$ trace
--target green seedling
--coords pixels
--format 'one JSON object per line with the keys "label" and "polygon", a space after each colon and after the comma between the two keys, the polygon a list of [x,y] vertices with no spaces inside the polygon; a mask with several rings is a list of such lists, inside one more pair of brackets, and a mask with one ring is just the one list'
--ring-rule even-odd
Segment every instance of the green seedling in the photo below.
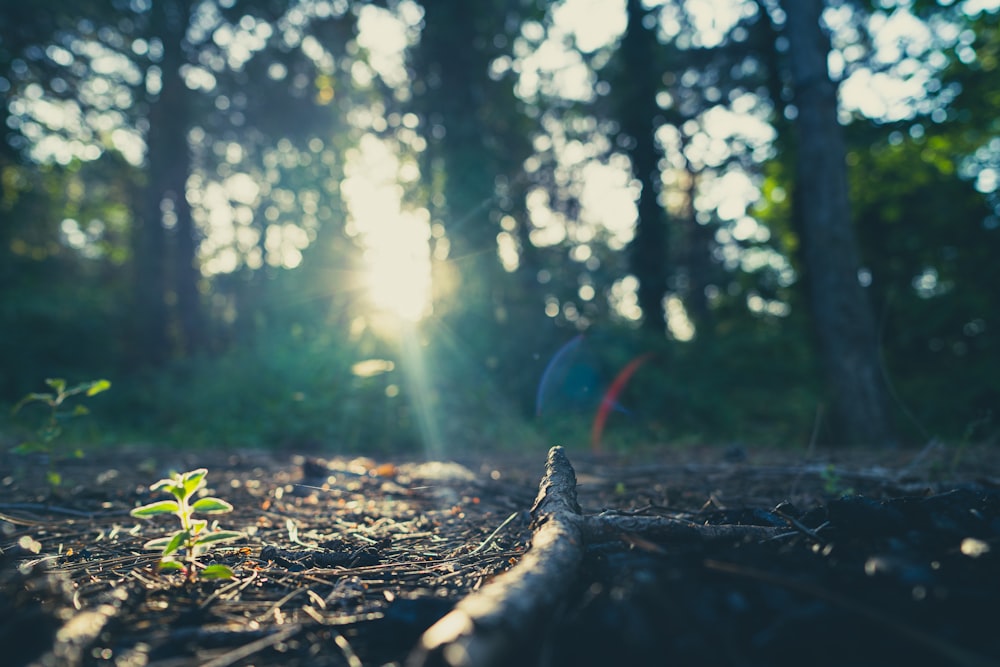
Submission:
{"label": "green seedling", "polygon": [[820,473],[820,477],[824,483],[824,490],[827,494],[839,496],[848,495],[854,495],[854,488],[844,485],[842,477],[837,472],[836,467],[832,464],[828,464]]}
{"label": "green seedling", "polygon": [[[150,486],[151,491],[161,489],[173,496],[175,500],[164,500],[138,507],[131,511],[132,516],[144,519],[163,514],[172,514],[180,518],[181,528],[169,535],[148,541],[143,548],[162,551],[159,566],[161,570],[173,570],[185,572],[191,582],[199,577],[203,579],[228,579],[234,576],[232,569],[225,565],[217,564],[201,567],[197,559],[216,544],[240,538],[243,534],[236,531],[220,530],[217,522],[194,518],[194,513],[217,514],[232,511],[233,505],[221,499],[212,497],[202,497],[192,502],[193,495],[206,485],[207,469],[201,468],[189,472],[176,474],[169,478],[162,479]],[[184,551],[184,561],[178,560],[178,554]]]}
{"label": "green seedling", "polygon": [[[62,409],[68,399],[82,394],[86,397],[91,397],[109,389],[112,383],[104,379],[81,383],[68,389],[66,379],[56,378],[44,380],[53,391],[42,393],[30,393],[19,401],[12,410],[12,414],[16,414],[25,406],[31,403],[41,403],[48,407],[48,417],[36,431],[34,440],[21,443],[13,451],[20,454],[39,453],[50,455],[53,443],[62,433],[61,421],[90,414],[85,406],[78,404],[71,410]],[[61,476],[51,468],[46,475],[51,486],[58,486],[61,482]],[[82,452],[77,451],[77,457],[82,456]]]}

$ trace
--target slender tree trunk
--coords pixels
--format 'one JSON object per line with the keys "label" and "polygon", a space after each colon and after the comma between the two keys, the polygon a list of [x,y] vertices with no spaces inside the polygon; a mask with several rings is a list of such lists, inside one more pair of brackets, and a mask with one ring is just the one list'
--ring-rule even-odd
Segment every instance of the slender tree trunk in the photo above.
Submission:
{"label": "slender tree trunk", "polygon": [[[455,287],[448,299],[457,306],[451,323],[458,335],[472,345],[480,342],[486,350],[496,332],[498,307],[502,300],[502,269],[497,256],[498,217],[495,199],[495,181],[498,173],[490,129],[484,121],[490,96],[486,88],[491,83],[487,75],[490,58],[475,38],[483,33],[481,23],[488,10],[466,0],[428,0],[424,5],[424,29],[414,63],[420,85],[415,96],[432,138],[426,157],[427,178],[434,180],[442,179],[443,205],[437,208],[444,224],[450,249],[448,259],[451,276],[446,280]],[[445,275],[439,270],[434,278]]]}
{"label": "slender tree trunk", "polygon": [[[184,61],[183,45],[190,18],[191,7],[188,0],[165,0],[152,4],[150,33],[161,41],[164,53],[160,64],[161,90],[151,102],[147,138],[147,186],[142,224],[136,250],[136,299],[140,321],[137,327],[140,356],[146,361],[155,364],[166,360],[173,352],[190,353],[200,348],[204,341],[204,322],[197,283],[200,277],[196,256],[197,242],[190,208],[185,190],[191,167],[191,158],[187,140],[190,94],[181,77],[180,68]],[[168,238],[164,217],[169,215],[171,232]],[[176,317],[172,324],[168,305],[173,305]],[[171,332],[174,336],[172,351],[170,345]]]}
{"label": "slender tree trunk", "polygon": [[[160,157],[162,140],[158,132],[163,116],[168,112],[160,98],[150,101],[149,120],[150,127],[146,137],[147,148],[146,184],[132,234],[133,296],[131,344],[130,355],[133,364],[141,366],[158,366],[171,357],[168,342],[168,313],[166,297],[166,234],[163,226],[161,206],[162,192],[156,185],[163,181]],[[159,16],[157,11],[152,18],[151,33],[156,34]]]}
{"label": "slender tree trunk", "polygon": [[713,283],[716,272],[711,253],[713,240],[717,227],[713,224],[700,224],[692,215],[673,219],[681,229],[681,247],[674,255],[679,257],[679,265],[684,267],[686,275],[686,283],[683,299],[688,317],[694,325],[698,340],[712,339],[714,332],[714,319],[706,289]]}
{"label": "slender tree trunk", "polygon": [[[694,326],[698,343],[711,344],[715,331],[714,318],[707,292],[709,286],[720,281],[718,274],[720,268],[713,260],[714,237],[718,228],[717,223],[713,222],[706,224],[699,223],[696,218],[694,201],[700,176],[689,162],[685,161],[688,182],[685,187],[685,203],[682,212],[671,219],[677,232],[671,243],[671,260],[678,278],[683,274],[684,282],[678,286],[688,317]],[[682,136],[680,150],[683,154],[689,141]]]}
{"label": "slender tree trunk", "polygon": [[655,118],[659,111],[655,101],[661,73],[653,66],[659,46],[653,31],[642,25],[646,13],[639,0],[628,0],[628,25],[621,46],[623,68],[618,93],[618,118],[622,131],[630,140],[629,154],[635,176],[641,183],[635,236],[629,248],[631,270],[639,281],[638,302],[643,314],[643,324],[648,330],[663,334],[665,325],[663,301],[667,287],[668,272],[667,259],[668,243],[666,214],[658,200],[660,189],[659,153],[655,145]]}
{"label": "slender tree trunk", "polygon": [[796,121],[798,148],[795,196],[801,221],[803,255],[811,297],[811,308],[832,395],[835,437],[848,443],[886,446],[896,442],[887,414],[886,392],[879,366],[877,333],[866,294],[858,281],[859,258],[851,218],[842,130],[837,119],[837,90],[828,73],[827,59],[831,43],[819,24],[824,0],[787,0],[782,3],[787,16],[786,31],[789,41],[789,59],[798,114]]}
{"label": "slender tree trunk", "polygon": [[187,137],[190,124],[190,112],[191,94],[181,78],[180,68],[185,62],[183,47],[191,18],[192,4],[189,0],[163,1],[166,20],[162,34],[164,53],[162,64],[163,87],[159,99],[164,111],[158,131],[164,172],[164,182],[152,185],[162,190],[164,199],[171,202],[175,221],[172,268],[173,288],[176,295],[176,311],[179,335],[180,353],[189,354],[198,351],[205,343],[205,325],[198,283],[202,277],[197,256],[198,239],[186,193],[186,183],[191,171],[191,155]]}
{"label": "slender tree trunk", "polygon": [[143,205],[142,215],[137,218],[133,236],[133,275],[132,341],[129,355],[136,366],[157,366],[170,357],[167,342],[167,320],[164,245],[165,235],[160,220],[159,206],[147,196]]}

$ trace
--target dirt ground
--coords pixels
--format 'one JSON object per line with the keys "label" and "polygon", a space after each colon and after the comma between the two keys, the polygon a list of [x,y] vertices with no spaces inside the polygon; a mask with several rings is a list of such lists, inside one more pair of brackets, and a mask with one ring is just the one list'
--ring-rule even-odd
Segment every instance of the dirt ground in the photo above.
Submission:
{"label": "dirt ground", "polygon": [[[58,462],[64,483],[53,491],[45,482],[45,461],[0,454],[0,644],[5,665],[309,665],[431,665],[415,651],[425,631],[462,600],[517,566],[532,547],[531,509],[543,474],[546,452],[468,456],[442,462],[303,456],[285,452],[198,452],[166,457],[138,447]],[[889,453],[745,451],[737,448],[652,449],[637,457],[596,457],[581,449],[566,450],[575,472],[581,515],[609,517],[613,530],[587,534],[579,573],[542,621],[513,633],[501,663],[525,665],[949,665],[1000,665],[1000,638],[996,622],[1000,597],[1000,450],[931,448]],[[208,493],[233,503],[235,511],[217,516],[222,527],[245,533],[202,556],[199,564],[225,563],[235,571],[234,579],[189,582],[183,573],[158,571],[156,553],[142,549],[144,542],[174,530],[171,516],[143,522],[128,515],[130,508],[167,497],[149,490],[149,484],[170,472],[208,467]],[[687,538],[628,528],[632,516],[693,527]],[[699,531],[730,526],[760,527],[732,537],[705,539]],[[462,656],[450,655],[443,663],[462,664]]]}

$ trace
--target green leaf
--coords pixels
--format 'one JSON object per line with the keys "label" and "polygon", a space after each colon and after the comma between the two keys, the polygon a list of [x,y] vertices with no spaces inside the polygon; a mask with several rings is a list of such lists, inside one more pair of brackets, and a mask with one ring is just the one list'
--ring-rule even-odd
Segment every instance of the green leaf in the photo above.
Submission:
{"label": "green leaf", "polygon": [[106,380],[99,380],[80,383],[67,390],[60,392],[64,398],[83,393],[88,397],[102,392],[110,388],[110,383]]}
{"label": "green leaf", "polygon": [[163,478],[154,483],[149,487],[151,492],[162,488],[165,491],[178,498],[183,496],[183,479],[178,475],[171,478]]}
{"label": "green leaf", "polygon": [[158,564],[158,568],[162,571],[178,571],[183,570],[185,566],[180,562],[170,559],[163,559]]}
{"label": "green leaf", "polygon": [[61,434],[62,430],[58,425],[50,425],[39,429],[38,434],[42,441],[46,443],[49,443],[53,441]]}
{"label": "green leaf", "polygon": [[235,576],[233,570],[228,566],[221,564],[215,564],[204,567],[204,569],[199,572],[199,577],[203,579],[231,579]]}
{"label": "green leaf", "polygon": [[57,487],[61,485],[62,479],[61,475],[57,472],[50,470],[46,473],[46,478],[50,486]]}
{"label": "green leaf", "polygon": [[52,378],[47,380],[46,378],[45,383],[59,394],[64,393],[66,386],[66,380],[62,378]]}
{"label": "green leaf", "polygon": [[135,508],[130,511],[131,516],[139,518],[145,518],[160,514],[175,513],[179,511],[179,505],[176,501],[168,500],[164,500],[142,506]]}
{"label": "green leaf", "polygon": [[21,455],[42,452],[47,452],[49,448],[45,444],[37,442],[29,441],[17,445],[12,451],[16,454]]}
{"label": "green leaf", "polygon": [[86,406],[80,405],[76,405],[71,415],[72,417],[84,416],[90,414],[90,410]]}
{"label": "green leaf", "polygon": [[12,409],[12,414],[15,414],[25,405],[32,402],[43,402],[51,405],[55,398],[54,394],[44,393],[29,393],[16,404]]}
{"label": "green leaf", "polygon": [[90,383],[90,385],[86,391],[86,396],[90,397],[105,391],[111,388],[111,382],[105,379],[101,379]]}
{"label": "green leaf", "polygon": [[164,478],[149,485],[149,491],[155,491],[160,488],[172,495],[176,496],[178,491],[183,491],[183,488],[179,479]]}
{"label": "green leaf", "polygon": [[213,497],[205,497],[196,501],[192,506],[192,510],[205,513],[223,513],[233,511],[233,506],[229,503],[221,499]]}
{"label": "green leaf", "polygon": [[241,532],[233,531],[217,531],[200,537],[194,544],[201,546],[206,544],[233,540],[245,537]]}
{"label": "green leaf", "polygon": [[170,541],[163,550],[163,556],[167,556],[175,552],[190,539],[191,535],[189,531],[183,530],[175,533]]}
{"label": "green leaf", "polygon": [[174,535],[157,538],[147,541],[143,546],[144,549],[162,551],[173,541]]}
{"label": "green leaf", "polygon": [[183,487],[185,491],[185,495],[189,497],[205,484],[204,478],[207,474],[207,469],[203,468],[188,472],[183,475]]}

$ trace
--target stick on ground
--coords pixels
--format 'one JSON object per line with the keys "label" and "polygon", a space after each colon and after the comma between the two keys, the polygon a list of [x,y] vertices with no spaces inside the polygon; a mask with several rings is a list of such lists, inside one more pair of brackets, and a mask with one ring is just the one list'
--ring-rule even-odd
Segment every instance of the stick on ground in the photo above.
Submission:
{"label": "stick on ground", "polygon": [[545,470],[532,511],[534,529],[531,546],[518,565],[498,577],[477,592],[461,600],[455,608],[425,632],[408,662],[408,667],[443,665],[451,667],[509,664],[513,655],[523,649],[526,639],[538,635],[555,606],[563,599],[576,579],[583,556],[582,518],[577,500],[575,473],[562,447],[553,447],[549,452]]}
{"label": "stick on ground", "polygon": [[786,527],[739,525],[700,525],[669,517],[604,514],[584,517],[577,500],[575,472],[562,447],[553,447],[549,452],[544,475],[531,513],[533,532],[530,548],[518,564],[457,604],[455,608],[425,632],[408,661],[407,667],[478,667],[513,663],[524,654],[531,640],[543,635],[547,621],[575,583],[584,555],[585,543],[635,538],[664,540],[671,543],[763,540],[789,533]]}
{"label": "stick on ground", "polygon": [[624,533],[639,534],[648,539],[669,540],[673,542],[734,542],[742,540],[763,540],[789,533],[789,528],[751,525],[706,525],[687,522],[669,517],[653,516],[638,516],[606,514],[583,517],[583,528],[586,541],[593,542],[615,539]]}

